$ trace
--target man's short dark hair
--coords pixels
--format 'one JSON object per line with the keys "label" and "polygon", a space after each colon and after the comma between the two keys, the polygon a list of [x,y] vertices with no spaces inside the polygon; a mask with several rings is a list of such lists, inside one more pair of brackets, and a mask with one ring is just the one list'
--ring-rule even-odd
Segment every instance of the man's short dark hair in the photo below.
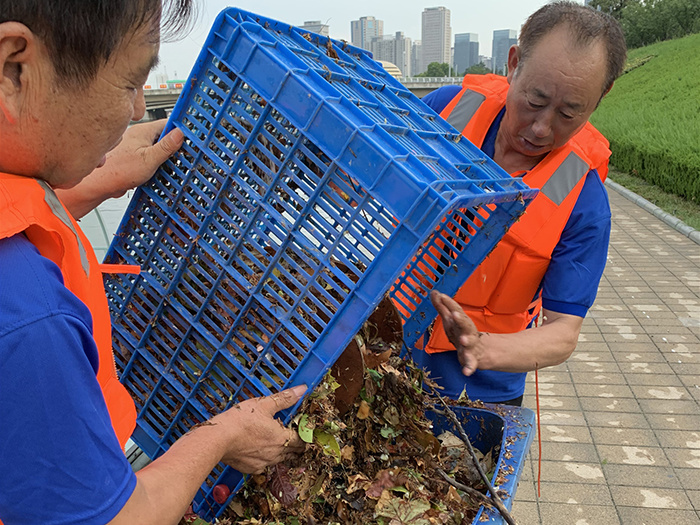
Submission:
{"label": "man's short dark hair", "polygon": [[618,21],[606,13],[569,1],[559,1],[545,5],[530,16],[522,27],[519,38],[522,59],[525,60],[528,55],[540,39],[557,27],[566,23],[574,43],[583,46],[599,40],[604,42],[607,52],[607,66],[604,93],[610,88],[617,77],[622,74],[626,60],[627,49],[623,31]]}
{"label": "man's short dark hair", "polygon": [[[193,12],[193,0],[0,0],[0,23],[12,21],[24,24],[47,46],[59,82],[83,84],[94,79],[99,69],[108,61],[125,37],[138,30],[153,25],[155,33],[160,29],[166,37],[172,36],[187,27]],[[161,25],[154,25],[159,19]]]}

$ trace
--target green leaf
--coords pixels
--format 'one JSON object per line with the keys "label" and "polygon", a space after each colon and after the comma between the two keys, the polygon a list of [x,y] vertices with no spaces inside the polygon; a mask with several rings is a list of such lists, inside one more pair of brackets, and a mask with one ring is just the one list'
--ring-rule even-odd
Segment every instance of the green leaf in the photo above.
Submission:
{"label": "green leaf", "polygon": [[385,438],[393,438],[399,435],[401,431],[398,431],[391,427],[385,426],[380,430],[380,434]]}
{"label": "green leaf", "polygon": [[337,463],[340,463],[341,457],[339,444],[333,435],[317,429],[313,433],[314,440],[321,447],[324,454],[335,458]]}
{"label": "green leaf", "polygon": [[422,499],[414,500],[407,500],[396,497],[386,501],[380,508],[379,503],[375,511],[376,515],[388,518],[395,519],[400,523],[406,524],[410,523],[414,525],[429,525],[430,521],[422,517],[431,509],[430,503]]}
{"label": "green leaf", "polygon": [[300,418],[298,424],[298,433],[303,442],[312,443],[314,439],[314,427],[312,423],[309,427],[309,418],[307,414],[303,414]]}

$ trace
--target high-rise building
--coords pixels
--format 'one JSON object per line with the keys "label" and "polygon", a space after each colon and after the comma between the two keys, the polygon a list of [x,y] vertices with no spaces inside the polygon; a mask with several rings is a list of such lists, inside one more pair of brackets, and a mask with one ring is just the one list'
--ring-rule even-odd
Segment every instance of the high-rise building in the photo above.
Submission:
{"label": "high-rise building", "polygon": [[478,64],[479,60],[479,51],[478,34],[474,33],[462,33],[460,34],[455,34],[454,57],[454,69],[459,75],[464,74],[465,70],[474,65]]}
{"label": "high-rise building", "polygon": [[483,63],[486,68],[490,70],[492,70],[492,58],[484,55],[479,55],[478,60],[479,63]]}
{"label": "high-rise building", "polygon": [[517,34],[516,30],[505,29],[501,30],[493,30],[492,53],[492,71],[495,73],[505,75],[507,72],[508,51],[512,45],[517,44]]}
{"label": "high-rise building", "polygon": [[414,76],[420,74],[425,71],[426,67],[423,63],[422,56],[422,44],[420,40],[413,42],[412,46],[411,69],[411,76]]}
{"label": "high-rise building", "polygon": [[309,31],[320,34],[324,36],[329,36],[329,27],[327,24],[323,24],[320,20],[318,21],[305,21],[303,25],[300,26],[300,28]]}
{"label": "high-rise building", "polygon": [[429,64],[434,62],[451,64],[451,14],[449,9],[442,7],[425,8],[422,14],[422,61],[423,65],[426,69]]}
{"label": "high-rise building", "polygon": [[412,66],[412,50],[411,39],[404,36],[404,32],[396,32],[395,37],[386,36],[373,39],[370,45],[374,59],[389,62],[397,66],[401,72],[402,76],[411,76]]}
{"label": "high-rise building", "polygon": [[382,37],[383,35],[383,21],[371,16],[366,17],[362,17],[358,20],[351,21],[351,43],[356,46],[370,51],[370,46],[372,39]]}

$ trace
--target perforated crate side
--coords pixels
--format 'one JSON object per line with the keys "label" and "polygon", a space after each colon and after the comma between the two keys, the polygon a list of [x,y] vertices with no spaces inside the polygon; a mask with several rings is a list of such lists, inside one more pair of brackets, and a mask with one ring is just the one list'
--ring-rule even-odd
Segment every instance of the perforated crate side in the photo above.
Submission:
{"label": "perforated crate side", "polygon": [[[363,51],[240,11],[228,9],[218,19],[164,131],[178,125],[186,135],[184,147],[160,169],[151,182],[137,191],[106,257],[111,261],[141,265],[141,276],[106,278],[122,380],[136,398],[139,416],[134,439],[150,457],[157,457],[194,425],[240,401],[302,383],[314,388],[395,281],[408,301],[402,308],[407,327],[415,317],[422,323],[436,316],[426,297],[432,287],[444,289],[464,278],[482,260],[535,193],[516,179],[512,179],[385,72]],[[240,474],[220,464],[195,497],[195,510],[210,520],[224,509],[211,498],[212,487],[223,482],[235,490],[241,482]],[[282,414],[288,422],[296,407]]]}

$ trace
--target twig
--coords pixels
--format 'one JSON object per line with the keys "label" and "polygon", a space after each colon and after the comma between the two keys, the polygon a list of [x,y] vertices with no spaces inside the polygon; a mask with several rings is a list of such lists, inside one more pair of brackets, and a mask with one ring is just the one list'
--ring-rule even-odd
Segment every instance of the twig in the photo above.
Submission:
{"label": "twig", "polygon": [[433,385],[430,385],[432,392],[438,399],[445,410],[445,414],[455,426],[459,433],[462,440],[467,446],[467,448],[473,460],[480,477],[487,487],[491,495],[494,505],[506,522],[510,525],[517,525],[517,524],[503,502],[482,468],[479,462],[469,438],[464,429],[461,423],[454,412],[445,401],[443,396],[437,391]]}
{"label": "twig", "polygon": [[467,493],[471,496],[479,499],[484,502],[492,503],[491,498],[487,496],[478,490],[471,487],[458,482],[447,474],[441,469],[438,468],[437,471],[447,483],[451,485],[457,489]]}

